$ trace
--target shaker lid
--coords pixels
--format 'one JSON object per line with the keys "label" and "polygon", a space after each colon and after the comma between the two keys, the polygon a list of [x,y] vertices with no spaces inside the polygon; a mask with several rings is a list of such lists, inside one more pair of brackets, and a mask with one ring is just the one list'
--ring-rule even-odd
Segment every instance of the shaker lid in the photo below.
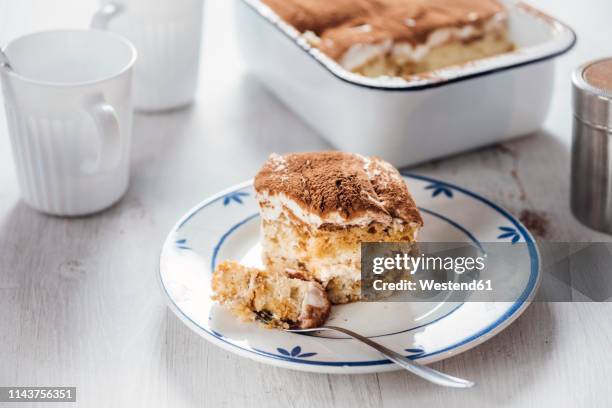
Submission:
{"label": "shaker lid", "polygon": [[574,114],[583,121],[595,127],[599,127],[608,129],[612,129],[612,58],[608,58],[590,62],[579,67],[573,74],[573,104]]}

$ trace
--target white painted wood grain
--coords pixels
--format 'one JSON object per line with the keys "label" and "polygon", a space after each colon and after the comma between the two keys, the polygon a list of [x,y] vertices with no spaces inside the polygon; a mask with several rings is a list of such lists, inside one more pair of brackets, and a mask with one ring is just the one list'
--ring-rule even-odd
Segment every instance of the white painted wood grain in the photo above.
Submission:
{"label": "white painted wood grain", "polygon": [[[162,115],[136,116],[131,188],[123,201],[107,212],[88,218],[67,220],[38,215],[19,201],[3,110],[0,114],[0,385],[77,385],[79,407],[306,407],[310,406],[369,407],[449,406],[458,407],[576,407],[609,406],[612,395],[608,380],[612,375],[612,306],[608,304],[534,304],[506,331],[475,349],[434,365],[438,369],[478,381],[474,390],[444,390],[401,372],[372,375],[340,376],[301,373],[270,367],[235,356],[213,346],[190,331],[165,307],[156,282],[157,255],[165,234],[180,215],[208,195],[252,176],[270,151],[315,150],[329,146],[285,108],[246,72],[235,47],[230,0],[208,0],[207,7],[201,85],[197,104],[186,110]],[[607,236],[595,233],[575,222],[568,209],[569,177],[568,145],[570,140],[569,73],[578,63],[610,51],[612,4],[607,0],[587,0],[579,3],[540,0],[535,3],[576,27],[581,39],[575,52],[560,59],[555,96],[545,130],[532,137],[416,168],[419,172],[463,185],[483,194],[518,215],[524,208],[545,213],[550,222],[549,240],[609,240]],[[44,28],[86,26],[97,0],[0,0],[0,45],[18,35]]]}

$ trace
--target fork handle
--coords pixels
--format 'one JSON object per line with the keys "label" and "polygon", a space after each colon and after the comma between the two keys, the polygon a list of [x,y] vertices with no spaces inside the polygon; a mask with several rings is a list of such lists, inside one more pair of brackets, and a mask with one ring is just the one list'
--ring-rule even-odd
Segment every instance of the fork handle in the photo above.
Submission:
{"label": "fork handle", "polygon": [[421,365],[382,345],[356,333],[340,327],[330,326],[324,326],[311,330],[314,331],[324,330],[341,332],[373,348],[395,363],[412,373],[426,380],[439,385],[458,388],[470,388],[476,384],[473,382],[442,373],[427,366]]}

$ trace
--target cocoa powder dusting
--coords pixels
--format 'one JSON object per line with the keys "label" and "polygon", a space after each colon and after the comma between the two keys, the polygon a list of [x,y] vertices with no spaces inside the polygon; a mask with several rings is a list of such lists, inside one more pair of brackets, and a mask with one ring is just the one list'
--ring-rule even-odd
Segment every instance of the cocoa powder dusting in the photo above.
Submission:
{"label": "cocoa powder dusting", "polygon": [[608,92],[612,92],[612,59],[608,59],[594,63],[586,68],[583,74],[585,80],[591,85],[601,90]]}
{"label": "cocoa powder dusting", "polygon": [[272,195],[283,194],[294,201],[305,210],[324,218],[331,213],[337,213],[345,220],[351,220],[366,214],[373,217],[375,221],[387,224],[398,218],[408,223],[422,224],[422,219],[405,183],[395,168],[378,158],[366,158],[348,153],[333,151],[313,153],[294,153],[281,156],[276,154],[271,155],[255,178],[254,185],[258,194],[265,193]]}
{"label": "cocoa powder dusting", "polygon": [[457,27],[469,25],[480,27],[487,21],[505,10],[498,0],[262,0],[282,18],[301,32],[312,31],[322,38],[321,50],[336,59],[354,44],[361,43],[372,44],[387,40],[408,42],[414,44],[425,42],[430,33],[441,27]]}

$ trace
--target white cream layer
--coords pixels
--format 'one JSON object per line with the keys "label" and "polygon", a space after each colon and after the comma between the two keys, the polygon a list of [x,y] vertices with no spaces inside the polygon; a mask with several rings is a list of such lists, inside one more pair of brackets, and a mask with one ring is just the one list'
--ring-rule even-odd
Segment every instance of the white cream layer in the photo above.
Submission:
{"label": "white cream layer", "polygon": [[[340,61],[341,66],[350,71],[359,68],[369,61],[390,53],[397,63],[402,64],[410,62],[419,62],[426,58],[432,49],[443,45],[454,40],[466,40],[483,34],[503,29],[506,22],[506,18],[504,14],[500,13],[487,21],[481,30],[472,25],[468,25],[457,28],[443,28],[433,31],[428,37],[426,42],[422,44],[414,45],[407,42],[399,42],[394,44],[390,39],[383,42],[374,44],[355,44],[346,51]],[[407,21],[406,25],[410,26],[409,21]]]}
{"label": "white cream layer", "polygon": [[[336,252],[334,258],[310,256],[306,250],[295,245],[300,239],[297,234],[297,230],[288,221],[281,221],[277,224],[265,224],[262,228],[262,233],[264,237],[283,237],[283,240],[262,240],[262,248],[264,256],[271,256],[276,259],[283,259],[290,264],[297,264],[300,260],[308,259],[308,269],[314,276],[319,281],[325,286],[332,278],[339,278],[343,280],[354,281],[360,279],[360,266],[359,268],[360,256],[359,247]],[[309,238],[308,243],[308,247],[315,245],[315,238]]]}
{"label": "white cream layer", "polygon": [[392,217],[369,212],[359,217],[353,218],[349,220],[338,212],[330,212],[323,217],[312,212],[306,211],[296,202],[282,193],[270,195],[268,192],[262,192],[257,194],[257,198],[260,204],[260,212],[263,219],[269,221],[274,221],[278,219],[285,208],[289,210],[296,217],[307,224],[317,228],[324,224],[332,224],[342,226],[367,226],[373,222],[385,222],[392,223]]}

